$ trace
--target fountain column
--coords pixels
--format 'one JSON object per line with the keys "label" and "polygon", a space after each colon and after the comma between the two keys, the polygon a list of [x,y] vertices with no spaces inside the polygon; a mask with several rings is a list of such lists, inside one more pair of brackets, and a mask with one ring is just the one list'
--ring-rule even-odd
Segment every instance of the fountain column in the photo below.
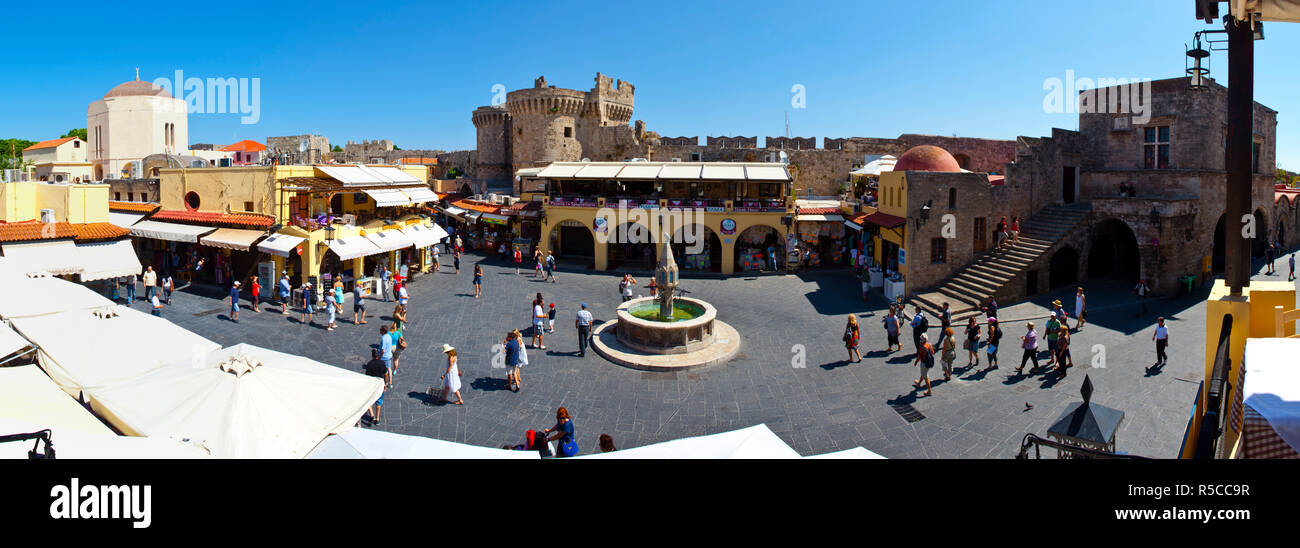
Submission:
{"label": "fountain column", "polygon": [[660,237],[662,248],[654,275],[658,292],[657,296],[661,318],[667,320],[671,319],[673,315],[673,308],[674,294],[678,276],[678,268],[673,257],[670,242],[670,238],[666,232]]}

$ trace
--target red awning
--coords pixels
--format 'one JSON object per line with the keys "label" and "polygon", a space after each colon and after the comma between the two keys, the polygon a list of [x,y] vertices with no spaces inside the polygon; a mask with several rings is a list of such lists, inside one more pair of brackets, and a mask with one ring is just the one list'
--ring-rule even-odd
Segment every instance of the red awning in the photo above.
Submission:
{"label": "red awning", "polygon": [[883,213],[878,212],[868,215],[864,220],[865,222],[879,226],[883,228],[893,228],[907,224],[904,218]]}

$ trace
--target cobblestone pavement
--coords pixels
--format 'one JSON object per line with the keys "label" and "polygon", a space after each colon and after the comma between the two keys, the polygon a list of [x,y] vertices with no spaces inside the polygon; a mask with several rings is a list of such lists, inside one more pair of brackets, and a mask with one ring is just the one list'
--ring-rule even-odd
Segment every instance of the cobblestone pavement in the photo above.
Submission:
{"label": "cobblestone pavement", "polygon": [[[1176,457],[1202,374],[1206,285],[1194,295],[1152,300],[1152,314],[1135,317],[1137,304],[1125,285],[1090,282],[1090,323],[1072,337],[1076,367],[1063,380],[1052,373],[1016,376],[1022,319],[1033,317],[1041,333],[1046,303],[1060,297],[1072,310],[1072,288],[1000,310],[1005,332],[1001,369],[986,372],[966,367],[965,352],[959,352],[957,375],[948,383],[935,368],[933,397],[912,390],[911,337],[904,336],[904,351],[887,355],[880,319],[885,300],[860,300],[857,280],[846,271],[723,279],[683,279],[680,288],[717,306],[718,318],[733,325],[744,339],[739,357],[723,365],[681,373],[650,373],[617,366],[591,352],[578,359],[573,319],[580,302],[588,302],[598,321],[609,320],[619,299],[616,274],[562,270],[556,283],[545,283],[484,258],[484,298],[475,300],[471,283],[474,257],[466,257],[460,276],[447,269],[412,280],[408,341],[393,388],[387,393],[379,429],[485,446],[521,443],[525,429],[552,426],[556,407],[566,406],[573,415],[583,454],[596,450],[598,435],[608,433],[624,448],[765,423],[802,455],[815,454],[862,446],[890,458],[1011,458],[1027,431],[1043,435],[1069,403],[1080,400],[1079,388],[1086,373],[1097,387],[1092,401],[1126,412],[1117,438],[1119,451],[1156,457]],[[239,323],[229,322],[221,290],[196,288],[179,291],[163,316],[224,346],[243,342],[306,356],[358,372],[378,339],[379,319],[390,315],[393,304],[369,300],[370,324],[351,325],[351,302],[334,332],[307,325],[265,303],[261,314],[244,309]],[[520,394],[505,389],[505,370],[491,368],[492,348],[514,327],[528,335],[530,299],[538,291],[559,310],[555,333],[546,335],[547,350],[530,350]],[[438,404],[425,394],[446,367],[440,348],[445,342],[461,350],[464,406]],[[1165,315],[1171,331],[1169,366],[1153,371],[1152,328],[1156,313]],[[848,314],[858,314],[862,327],[863,362],[849,364],[840,338]],[[925,419],[905,421],[903,405],[910,405]],[[803,349],[804,368],[793,358]]]}

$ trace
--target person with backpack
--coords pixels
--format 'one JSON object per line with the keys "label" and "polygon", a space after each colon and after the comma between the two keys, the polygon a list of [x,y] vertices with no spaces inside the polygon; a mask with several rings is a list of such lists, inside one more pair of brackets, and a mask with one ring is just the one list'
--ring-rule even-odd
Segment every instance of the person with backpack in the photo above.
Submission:
{"label": "person with backpack", "polygon": [[1057,318],[1056,312],[1049,313],[1048,322],[1046,322],[1044,335],[1046,339],[1049,355],[1049,362],[1045,365],[1050,366],[1056,364],[1056,346],[1059,336],[1059,331],[1062,324]]}
{"label": "person with backpack", "polygon": [[576,442],[574,431],[574,425],[570,415],[566,408],[561,407],[557,410],[556,417],[557,424],[550,428],[543,430],[543,434],[549,436],[546,441],[558,441],[557,457],[570,457],[575,456],[579,453],[579,448]]}
{"label": "person with backpack", "polygon": [[914,345],[918,352],[922,345],[923,336],[928,328],[928,320],[924,313],[919,306],[914,306],[915,313],[910,323],[913,330],[913,335]]}
{"label": "person with backpack", "polygon": [[632,290],[632,286],[637,284],[637,281],[629,274],[625,274],[619,285],[619,290],[623,303],[631,300],[633,295]]}
{"label": "person with backpack", "polygon": [[391,383],[391,377],[387,368],[379,356],[379,351],[376,349],[372,349],[372,359],[366,364],[364,369],[367,376],[378,378],[382,380],[384,384],[380,396],[371,408],[371,425],[380,425],[380,417],[384,400],[384,394]]}
{"label": "person with backpack", "polygon": [[554,327],[557,311],[554,302],[549,303],[548,318],[548,332],[554,333]]}
{"label": "person with backpack", "polygon": [[1139,298],[1141,309],[1139,313],[1135,314],[1135,317],[1148,312],[1147,300],[1151,291],[1146,282],[1145,277],[1141,277],[1138,284],[1134,288],[1133,293]]}
{"label": "person with backpack", "polygon": [[895,305],[891,304],[888,313],[883,320],[883,324],[887,334],[887,346],[886,351],[892,352],[895,351],[895,345],[899,346],[896,350],[901,351],[901,343],[899,340],[899,332],[900,324]]}
{"label": "person with backpack", "polygon": [[305,282],[302,287],[302,295],[304,303],[301,322],[310,325],[314,325],[314,316],[315,292],[310,282]]}
{"label": "person with backpack", "polygon": [[162,282],[162,286],[164,301],[167,305],[171,305],[170,301],[172,293],[174,290],[174,281],[170,272],[164,274]]}
{"label": "person with backpack", "polygon": [[966,338],[965,347],[968,351],[968,362],[967,367],[979,366],[979,354],[978,356],[979,340],[981,335],[980,328],[974,316],[968,318],[968,323],[965,330],[965,334]]}
{"label": "person with backpack", "polygon": [[951,327],[943,328],[943,334],[940,345],[941,353],[941,363],[945,381],[950,381],[953,369],[953,363],[956,357],[954,337],[954,333]]}
{"label": "person with backpack", "polygon": [[545,259],[545,276],[544,280],[548,280],[555,284],[556,281],[555,271],[556,269],[556,260],[553,254],[549,250]]}
{"label": "person with backpack", "polygon": [[928,341],[928,334],[920,333],[920,343],[913,365],[920,367],[920,376],[913,386],[919,390],[923,382],[926,389],[925,396],[932,396],[930,380],[928,374],[934,363],[934,349]]}
{"label": "person with backpack", "polygon": [[855,314],[849,314],[843,338],[848,352],[848,361],[852,363],[857,363],[861,361],[861,356],[858,349],[860,334],[860,330],[857,318]]}

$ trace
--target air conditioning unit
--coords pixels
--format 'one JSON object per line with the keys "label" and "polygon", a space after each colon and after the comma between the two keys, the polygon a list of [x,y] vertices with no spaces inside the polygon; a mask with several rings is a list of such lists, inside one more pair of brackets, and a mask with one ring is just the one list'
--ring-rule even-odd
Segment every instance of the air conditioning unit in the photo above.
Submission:
{"label": "air conditioning unit", "polygon": [[670,161],[675,162],[680,162],[682,161],[681,158],[677,157],[675,157]]}
{"label": "air conditioning unit", "polygon": [[41,224],[48,224],[55,223],[54,209],[41,209]]}
{"label": "air conditioning unit", "polygon": [[1120,116],[1113,119],[1113,126],[1112,131],[1115,132],[1131,131],[1131,118],[1127,116]]}

